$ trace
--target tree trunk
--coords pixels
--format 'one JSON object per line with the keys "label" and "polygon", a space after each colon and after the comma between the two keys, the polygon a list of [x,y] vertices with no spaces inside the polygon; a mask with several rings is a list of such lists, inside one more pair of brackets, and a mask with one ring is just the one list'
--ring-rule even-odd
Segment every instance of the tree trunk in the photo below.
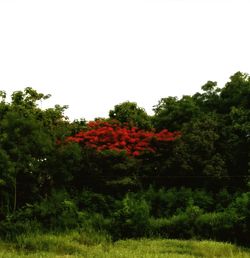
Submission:
{"label": "tree trunk", "polygon": [[14,198],[13,211],[15,212],[16,211],[17,197],[17,181],[15,176],[14,187]]}

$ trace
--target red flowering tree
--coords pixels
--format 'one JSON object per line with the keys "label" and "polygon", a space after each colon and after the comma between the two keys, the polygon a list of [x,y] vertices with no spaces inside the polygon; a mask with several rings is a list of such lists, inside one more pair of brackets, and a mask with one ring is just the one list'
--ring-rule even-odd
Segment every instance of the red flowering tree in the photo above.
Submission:
{"label": "red flowering tree", "polygon": [[136,157],[146,152],[150,152],[152,153],[156,151],[156,146],[154,143],[158,142],[165,143],[173,141],[180,136],[180,132],[170,132],[166,129],[163,130],[157,133],[153,131],[147,131],[140,129],[136,127],[129,127],[128,124],[122,124],[117,121],[112,121],[108,122],[99,120],[101,121],[88,122],[86,131],[81,131],[73,136],[67,137],[66,142],[76,142],[84,146],[96,149],[98,152],[102,152],[108,150],[119,152],[125,152],[128,156],[132,156]]}

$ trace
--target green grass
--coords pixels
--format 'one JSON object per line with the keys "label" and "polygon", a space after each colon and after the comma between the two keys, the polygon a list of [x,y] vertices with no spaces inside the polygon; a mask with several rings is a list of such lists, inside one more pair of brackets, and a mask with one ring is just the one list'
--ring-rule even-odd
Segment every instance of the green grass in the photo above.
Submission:
{"label": "green grass", "polygon": [[122,240],[112,243],[109,238],[105,234],[90,232],[70,232],[67,234],[56,234],[24,235],[17,237],[16,241],[11,243],[0,242],[0,258],[8,258],[25,257],[36,258],[40,257],[49,258],[61,257],[66,258],[82,257],[91,258],[102,258],[106,257],[115,258],[126,258],[124,257],[138,258],[142,257],[147,258],[161,258],[165,257],[174,258],[194,258],[203,257],[211,258],[215,257],[240,258],[245,258],[250,257],[250,249],[244,249],[228,243],[224,243],[209,241],[199,241],[189,240],[185,241],[179,240],[155,239],[127,240]]}

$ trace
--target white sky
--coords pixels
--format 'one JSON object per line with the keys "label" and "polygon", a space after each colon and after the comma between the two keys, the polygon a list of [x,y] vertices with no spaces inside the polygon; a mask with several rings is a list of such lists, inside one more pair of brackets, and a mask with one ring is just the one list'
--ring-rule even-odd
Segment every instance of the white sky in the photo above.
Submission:
{"label": "white sky", "polygon": [[230,76],[239,71],[250,73],[250,0],[119,0],[0,0],[0,89],[11,93],[15,90],[21,90],[29,86],[43,93],[49,93],[53,95],[47,105],[70,105],[66,114],[72,119],[81,118],[92,119],[96,117],[108,117],[108,112],[115,105],[127,100],[136,102],[150,114],[152,108],[162,97],[190,94],[200,91],[200,87],[208,80],[218,81],[219,85],[223,86]]}

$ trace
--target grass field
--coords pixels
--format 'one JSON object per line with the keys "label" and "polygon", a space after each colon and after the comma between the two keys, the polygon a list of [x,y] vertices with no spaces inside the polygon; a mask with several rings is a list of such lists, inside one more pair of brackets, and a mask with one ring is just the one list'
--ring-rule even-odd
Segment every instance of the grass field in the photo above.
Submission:
{"label": "grass field", "polygon": [[165,257],[174,258],[189,258],[208,257],[206,258],[220,257],[245,258],[250,257],[250,249],[241,248],[231,244],[209,241],[196,241],[192,240],[184,241],[178,240],[156,239],[126,240],[122,240],[112,243],[106,235],[98,234],[87,234],[83,232],[72,232],[67,234],[56,234],[26,235],[20,236],[12,243],[0,242],[0,258],[7,258],[25,257],[36,258],[41,257],[48,258],[57,257],[72,258],[76,257],[97,258],[102,258],[106,257],[115,258],[126,258],[124,257],[138,258],[142,257],[149,258],[161,258]]}

